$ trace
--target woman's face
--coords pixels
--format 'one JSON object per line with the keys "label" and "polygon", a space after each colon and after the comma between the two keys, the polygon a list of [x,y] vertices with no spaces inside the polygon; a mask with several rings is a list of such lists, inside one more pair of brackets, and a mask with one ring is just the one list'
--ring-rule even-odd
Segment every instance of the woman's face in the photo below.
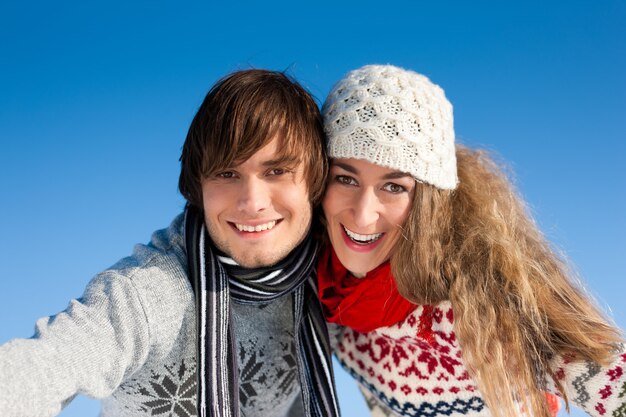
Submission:
{"label": "woman's face", "polygon": [[357,276],[361,276],[372,270],[390,258],[391,252],[401,235],[401,227],[408,216],[416,184],[414,179],[409,174],[376,165],[366,161],[353,159],[332,159],[328,186],[322,203],[326,219],[330,240],[341,263],[351,272]]}

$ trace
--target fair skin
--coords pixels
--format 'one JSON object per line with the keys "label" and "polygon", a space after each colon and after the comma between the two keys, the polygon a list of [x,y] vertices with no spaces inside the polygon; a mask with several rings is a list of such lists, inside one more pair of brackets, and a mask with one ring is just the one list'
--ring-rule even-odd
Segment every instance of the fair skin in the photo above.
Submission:
{"label": "fair skin", "polygon": [[341,263],[356,276],[362,276],[388,260],[395,245],[401,236],[401,227],[408,215],[415,190],[415,181],[409,174],[376,165],[362,160],[337,158],[331,161],[330,176],[325,196],[322,204],[327,222],[328,234],[332,245]]}
{"label": "fair skin", "polygon": [[285,257],[304,239],[311,224],[312,212],[306,181],[303,174],[304,168],[303,163],[289,164],[278,159],[278,139],[274,138],[269,143],[243,162],[212,174],[202,181],[202,187],[205,222],[208,231],[215,245],[243,267],[250,268],[273,265]]}

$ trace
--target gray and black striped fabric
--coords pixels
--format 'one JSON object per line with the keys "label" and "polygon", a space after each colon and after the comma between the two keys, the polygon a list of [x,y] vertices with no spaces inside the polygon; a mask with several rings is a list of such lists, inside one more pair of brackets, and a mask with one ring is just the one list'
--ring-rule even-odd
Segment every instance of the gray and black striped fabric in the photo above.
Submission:
{"label": "gray and black striped fabric", "polygon": [[206,230],[202,213],[188,206],[185,217],[185,239],[188,262],[189,275],[196,297],[198,344],[198,417],[239,417],[239,375],[235,353],[235,343],[230,310],[231,299],[244,304],[267,303],[290,293],[293,297],[293,317],[295,341],[298,354],[298,366],[304,409],[307,417],[339,417],[339,413],[330,356],[330,348],[326,326],[317,295],[315,268],[317,245],[309,236],[283,260],[272,267],[252,269],[241,268],[231,259],[215,250]]}

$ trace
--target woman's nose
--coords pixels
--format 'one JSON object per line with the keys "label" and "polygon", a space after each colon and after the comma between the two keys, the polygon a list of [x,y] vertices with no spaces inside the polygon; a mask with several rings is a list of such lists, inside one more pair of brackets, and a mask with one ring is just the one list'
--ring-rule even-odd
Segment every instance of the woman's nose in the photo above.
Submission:
{"label": "woman's nose", "polygon": [[357,197],[354,207],[354,221],[355,225],[364,228],[377,222],[380,214],[380,202],[372,189],[364,189]]}

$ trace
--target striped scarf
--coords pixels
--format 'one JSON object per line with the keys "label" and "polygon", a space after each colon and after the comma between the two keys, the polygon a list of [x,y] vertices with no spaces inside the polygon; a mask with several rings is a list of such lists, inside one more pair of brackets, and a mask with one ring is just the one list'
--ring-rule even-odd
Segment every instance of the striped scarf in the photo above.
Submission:
{"label": "striped scarf", "polygon": [[317,296],[315,269],[315,260],[317,245],[309,236],[282,261],[270,268],[246,269],[239,266],[230,258],[218,255],[206,230],[202,213],[192,208],[187,208],[185,219],[185,241],[188,261],[189,277],[196,295],[198,349],[198,417],[240,417],[239,379],[234,336],[230,311],[230,299],[245,304],[260,304],[269,302],[287,294],[292,294],[294,333],[304,410],[307,417],[339,417],[330,356],[330,348],[326,326]]}

